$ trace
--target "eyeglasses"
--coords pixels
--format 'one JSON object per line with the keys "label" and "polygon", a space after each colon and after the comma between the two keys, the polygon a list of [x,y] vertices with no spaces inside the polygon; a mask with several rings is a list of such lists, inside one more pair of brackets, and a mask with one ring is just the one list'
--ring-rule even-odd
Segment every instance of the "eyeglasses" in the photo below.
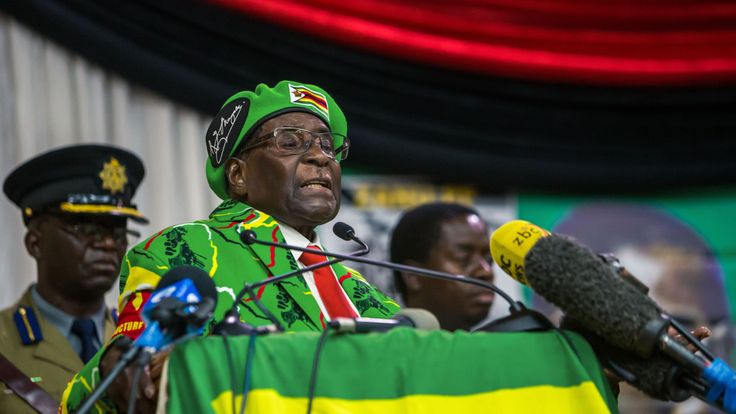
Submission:
{"label": "eyeglasses", "polygon": [[59,227],[68,233],[85,240],[97,243],[104,241],[106,237],[111,237],[117,244],[128,243],[128,235],[135,238],[140,237],[140,233],[134,230],[130,230],[123,226],[112,226],[94,222],[76,222],[72,223],[62,219],[58,221],[63,224]]}
{"label": "eyeglasses", "polygon": [[307,152],[311,147],[313,142],[318,139],[320,148],[325,155],[331,159],[341,162],[347,158],[350,145],[349,139],[344,135],[338,133],[326,132],[316,132],[304,129],[293,127],[277,127],[272,131],[255,139],[253,144],[247,145],[242,149],[241,153],[267,143],[272,143],[273,147],[278,154],[283,155],[298,155]]}

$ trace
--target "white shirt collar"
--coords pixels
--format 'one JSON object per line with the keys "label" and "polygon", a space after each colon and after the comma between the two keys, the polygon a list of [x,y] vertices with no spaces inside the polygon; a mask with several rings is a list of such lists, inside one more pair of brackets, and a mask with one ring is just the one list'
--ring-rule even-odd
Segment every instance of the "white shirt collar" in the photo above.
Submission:
{"label": "white shirt collar", "polygon": [[[309,245],[316,245],[322,248],[317,232],[315,231],[314,240],[311,241],[305,237],[294,228],[278,221],[280,230],[284,238],[285,243],[288,244],[300,247],[305,248]],[[298,262],[302,253],[301,251],[291,250],[293,256]]]}

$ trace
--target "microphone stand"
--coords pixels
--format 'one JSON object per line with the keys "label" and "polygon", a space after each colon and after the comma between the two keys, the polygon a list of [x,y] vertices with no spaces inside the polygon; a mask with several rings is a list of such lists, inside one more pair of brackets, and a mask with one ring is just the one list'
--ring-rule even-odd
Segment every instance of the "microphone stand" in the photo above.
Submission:
{"label": "microphone stand", "polygon": [[95,390],[90,394],[88,396],[80,407],[76,412],[76,414],[87,414],[94,405],[112,384],[117,377],[138,357],[139,353],[143,348],[133,345],[122,355],[120,359],[113,368]]}
{"label": "microphone stand", "polygon": [[[135,361],[142,366],[147,364],[155,348],[138,345],[133,341],[115,365],[91,394],[89,394],[75,414],[85,414],[89,412],[95,404],[123,371]],[[211,298],[205,296],[199,303],[199,308],[184,321],[189,325],[202,326],[206,320],[210,318],[216,302]],[[199,333],[183,334],[179,336],[164,347],[171,347],[183,341],[199,335]],[[183,308],[192,305],[188,303],[184,303],[177,308],[165,309],[169,315],[163,317],[163,319],[169,319],[173,315],[181,316],[178,311]],[[167,330],[177,332],[174,328],[167,328]],[[137,383],[132,385],[137,388]]]}
{"label": "microphone stand", "polygon": [[[237,306],[247,293],[251,299],[273,324],[277,332],[283,332],[284,329],[276,318],[262,303],[257,297],[255,290],[263,285],[274,284],[292,277],[340,262],[345,260],[337,258],[307,266],[272,278],[268,278],[254,283],[247,283],[237,294],[232,307],[228,311],[221,322],[214,327],[212,333],[216,335],[249,335],[253,333],[259,334],[267,334],[274,330],[267,326],[253,326],[240,321]],[[361,248],[346,257],[362,256],[370,252],[369,246],[356,236],[353,229],[344,223],[338,221],[333,230],[337,236],[347,241],[351,240],[360,244]],[[295,247],[296,250],[317,254],[321,254],[322,251]],[[288,245],[274,244],[280,247],[288,248],[293,247]],[[247,244],[252,244],[245,241],[241,232],[241,238]],[[244,232],[253,232],[249,230]]]}
{"label": "microphone stand", "polygon": [[515,301],[507,294],[493,284],[477,279],[461,275],[452,275],[447,273],[405,265],[355,256],[323,251],[317,251],[310,249],[297,246],[266,241],[258,239],[255,232],[246,229],[240,236],[242,241],[247,244],[258,244],[283,248],[316,254],[343,260],[363,263],[394,270],[408,272],[423,275],[432,278],[471,284],[491,290],[503,298],[510,306],[509,310],[513,313],[524,311],[526,308],[521,302]]}

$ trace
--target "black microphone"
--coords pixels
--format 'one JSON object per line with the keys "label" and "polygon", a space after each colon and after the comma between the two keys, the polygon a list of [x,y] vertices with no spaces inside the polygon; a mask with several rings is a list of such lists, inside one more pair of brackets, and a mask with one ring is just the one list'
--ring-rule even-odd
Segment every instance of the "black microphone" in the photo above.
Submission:
{"label": "black microphone", "polygon": [[[536,292],[561,309],[581,327],[601,338],[604,343],[629,354],[635,364],[652,357],[666,357],[680,369],[678,382],[692,388],[692,395],[699,396],[699,389],[716,390],[731,383],[726,378],[710,379],[710,389],[706,380],[712,373],[711,362],[694,354],[667,334],[670,318],[661,312],[658,305],[633,284],[619,277],[611,266],[590,250],[568,238],[552,234],[528,222],[515,221],[506,224],[495,231],[491,239],[492,255],[497,263],[514,278],[531,286]],[[651,380],[659,381],[670,376],[670,367],[662,363],[653,375],[647,376],[644,370],[639,370],[640,381]],[[643,384],[648,389],[666,388],[667,384]],[[722,366],[722,361],[714,363],[714,368]],[[720,402],[708,401],[719,407]]]}
{"label": "black microphone", "polygon": [[506,293],[491,283],[467,276],[461,275],[457,275],[395,263],[350,255],[343,254],[326,251],[317,251],[297,246],[263,240],[258,239],[256,234],[251,230],[246,230],[241,233],[241,240],[247,244],[258,244],[277,247],[287,249],[307,252],[337,259],[367,264],[399,271],[408,272],[431,278],[452,281],[480,286],[490,290],[502,297],[510,306],[509,310],[513,313],[522,313],[527,311],[526,307],[520,302],[514,300]]}
{"label": "black microphone", "polygon": [[436,330],[440,328],[438,319],[430,312],[424,309],[414,308],[405,308],[396,313],[391,319],[369,318],[336,318],[327,323],[334,330],[341,333],[346,332],[355,333],[384,332],[397,327],[406,327],[424,330]]}
{"label": "black microphone", "polygon": [[340,238],[346,241],[354,240],[356,238],[354,229],[346,223],[342,222],[336,222],[333,226],[333,233]]}
{"label": "black microphone", "polygon": [[346,241],[354,241],[361,245],[362,249],[366,251],[365,255],[370,252],[370,248],[368,245],[355,235],[354,229],[350,226],[343,222],[336,222],[333,226],[333,233],[340,238]]}
{"label": "black microphone", "polygon": [[[275,317],[260,301],[254,292],[261,286],[280,282],[286,279],[343,261],[340,259],[334,259],[312,265],[254,283],[246,284],[238,293],[232,306],[228,311],[221,322],[214,327],[212,333],[216,335],[248,335],[252,333],[261,334],[266,334],[274,332],[283,332],[283,328]],[[252,300],[273,324],[269,325],[256,327],[241,321],[237,308],[240,302],[247,293]],[[370,250],[368,246],[355,236],[354,229],[345,223],[337,222],[333,227],[333,232],[342,239],[348,241],[354,241],[361,245],[361,249],[351,253],[351,255],[359,256],[367,254]],[[241,241],[248,245],[252,244],[251,238],[257,238],[252,230],[246,230],[240,234]],[[317,250],[297,248],[296,250],[319,254]],[[276,244],[280,246],[289,246],[287,245]]]}

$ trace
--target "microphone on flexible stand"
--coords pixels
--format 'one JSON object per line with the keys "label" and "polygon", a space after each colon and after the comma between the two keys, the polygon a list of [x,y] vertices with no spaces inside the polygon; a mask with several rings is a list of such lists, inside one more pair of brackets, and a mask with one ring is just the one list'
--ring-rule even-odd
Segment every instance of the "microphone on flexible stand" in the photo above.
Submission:
{"label": "microphone on flexible stand", "polygon": [[343,222],[336,222],[333,227],[333,233],[340,238],[346,241],[354,241],[361,245],[362,249],[361,252],[365,249],[365,253],[358,254],[361,256],[369,253],[370,251],[369,246],[356,236],[353,228],[347,224]]}
{"label": "microphone on flexible stand", "polygon": [[[232,306],[228,311],[221,322],[214,327],[212,333],[216,335],[235,335],[266,334],[274,332],[283,332],[284,329],[274,315],[264,306],[255,293],[259,287],[280,282],[289,278],[340,262],[345,259],[334,259],[312,265],[254,283],[247,283],[238,293]],[[254,326],[241,321],[237,307],[240,302],[247,293],[251,299],[273,324],[264,326]],[[356,236],[352,227],[342,222],[337,222],[333,227],[334,234],[345,241],[356,241],[362,248],[352,253],[346,257],[361,256],[369,253],[370,249],[365,243]],[[244,234],[256,234],[251,230],[245,230],[240,236],[242,241],[248,245],[252,244]],[[320,253],[312,249],[294,248],[298,250],[318,254]],[[275,244],[280,247],[289,245]]]}
{"label": "microphone on flexible stand", "polygon": [[439,321],[432,313],[424,309],[416,308],[403,308],[391,319],[369,318],[357,317],[359,318],[337,318],[328,322],[329,326],[338,333],[353,333],[384,332],[397,327],[407,327],[422,330],[435,330],[440,329]]}
{"label": "microphone on flexible stand", "polygon": [[[257,239],[257,234],[251,230],[242,231],[240,236],[242,241],[247,244],[258,244],[312,253],[334,258],[333,260],[343,260],[367,264],[399,271],[414,273],[421,276],[475,285],[488,289],[499,295],[508,303],[511,315],[506,318],[506,322],[495,327],[496,331],[510,330],[515,331],[525,331],[546,330],[554,327],[544,316],[537,312],[526,308],[521,302],[515,301],[506,293],[493,284],[472,277],[453,275],[448,273],[362,257],[342,254],[326,251],[317,251],[297,246]],[[353,233],[352,240],[357,239]],[[351,237],[347,233],[345,237]]]}

